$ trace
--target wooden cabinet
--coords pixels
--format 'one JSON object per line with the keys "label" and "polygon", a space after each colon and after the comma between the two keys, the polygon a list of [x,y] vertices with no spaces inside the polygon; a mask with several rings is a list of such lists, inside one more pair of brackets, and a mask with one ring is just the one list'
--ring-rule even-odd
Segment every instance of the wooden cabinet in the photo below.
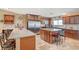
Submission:
{"label": "wooden cabinet", "polygon": [[49,36],[50,32],[45,30],[40,30],[40,33],[41,39],[49,43],[50,43],[50,34]]}
{"label": "wooden cabinet", "polygon": [[14,22],[14,15],[4,15],[4,24],[13,24]]}
{"label": "wooden cabinet", "polygon": [[46,25],[42,27],[50,27],[51,23],[51,19],[53,18],[47,17],[42,17],[40,20],[43,25]]}
{"label": "wooden cabinet", "polygon": [[69,24],[75,24],[75,20],[76,21],[74,16],[69,16],[70,20]]}
{"label": "wooden cabinet", "polygon": [[47,30],[40,30],[40,35],[41,39],[49,43],[53,43],[54,41],[54,39],[52,35],[52,32]]}
{"label": "wooden cabinet", "polygon": [[20,50],[35,50],[35,45],[36,47],[35,42],[36,44],[35,40],[35,36],[27,36],[29,37],[24,37],[20,39]]}
{"label": "wooden cabinet", "polygon": [[75,24],[79,24],[79,16],[74,16],[75,20]]}
{"label": "wooden cabinet", "polygon": [[77,39],[79,39],[79,31],[77,31]]}
{"label": "wooden cabinet", "polygon": [[42,16],[39,16],[40,21],[44,20],[46,19]]}
{"label": "wooden cabinet", "polygon": [[69,24],[70,20],[70,18],[66,16],[64,18],[63,16],[64,24]]}
{"label": "wooden cabinet", "polygon": [[44,30],[40,30],[40,35],[41,39],[44,39],[44,35],[45,31]]}
{"label": "wooden cabinet", "polygon": [[[39,15],[27,14],[26,16],[27,22],[27,24],[29,20],[38,21],[40,21],[42,25],[45,25],[42,27],[47,27],[45,26],[49,27],[51,24],[51,19],[53,18],[48,17],[44,17]],[[28,28],[28,23],[27,26]]]}
{"label": "wooden cabinet", "polygon": [[26,15],[28,20],[39,20],[39,15],[28,14]]}
{"label": "wooden cabinet", "polygon": [[44,39],[45,41],[50,43],[50,32],[45,30],[44,31]]}
{"label": "wooden cabinet", "polygon": [[79,31],[77,30],[70,30],[66,29],[65,32],[65,36],[73,39],[79,39]]}
{"label": "wooden cabinet", "polygon": [[62,17],[63,21],[64,21],[64,24],[79,24],[79,16],[77,15],[73,15],[75,16],[66,16]]}
{"label": "wooden cabinet", "polygon": [[56,39],[52,36],[54,32],[50,32],[50,43],[54,43],[56,41],[53,39]]}

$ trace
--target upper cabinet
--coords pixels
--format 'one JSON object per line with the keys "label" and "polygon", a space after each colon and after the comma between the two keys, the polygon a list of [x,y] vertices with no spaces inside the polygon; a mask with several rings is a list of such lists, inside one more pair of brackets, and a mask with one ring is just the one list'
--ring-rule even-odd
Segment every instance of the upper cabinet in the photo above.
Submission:
{"label": "upper cabinet", "polygon": [[64,16],[63,19],[64,24],[69,24],[70,20],[70,18],[66,16]]}
{"label": "upper cabinet", "polygon": [[69,24],[75,24],[75,20],[76,21],[74,16],[69,16],[70,19],[68,20],[70,20]]}
{"label": "upper cabinet", "polygon": [[41,24],[45,26],[44,27],[48,26],[49,27],[51,23],[51,18],[50,17],[46,17],[38,15],[28,14],[27,13],[26,18],[28,23],[28,20],[39,21],[41,21]]}
{"label": "upper cabinet", "polygon": [[62,17],[62,18],[64,22],[64,24],[79,24],[79,15],[75,15],[71,16],[66,16]]}
{"label": "upper cabinet", "polygon": [[45,25],[45,27],[50,27],[51,23],[51,18],[49,17],[43,17],[39,20],[41,20],[41,23]]}
{"label": "upper cabinet", "polygon": [[4,15],[4,24],[13,24],[14,22],[14,15]]}
{"label": "upper cabinet", "polygon": [[75,23],[78,24],[79,24],[79,16],[75,16]]}
{"label": "upper cabinet", "polygon": [[39,20],[39,16],[38,15],[28,14],[26,15],[28,20]]}

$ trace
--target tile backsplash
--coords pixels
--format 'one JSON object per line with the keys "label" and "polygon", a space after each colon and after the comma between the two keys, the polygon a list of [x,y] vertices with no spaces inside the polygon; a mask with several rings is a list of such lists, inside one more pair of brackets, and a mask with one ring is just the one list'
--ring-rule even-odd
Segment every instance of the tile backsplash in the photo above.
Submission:
{"label": "tile backsplash", "polygon": [[70,29],[79,30],[79,24],[69,24],[65,25],[65,27]]}
{"label": "tile backsplash", "polygon": [[55,27],[68,29],[79,30],[79,24],[68,24],[64,25],[55,25]]}

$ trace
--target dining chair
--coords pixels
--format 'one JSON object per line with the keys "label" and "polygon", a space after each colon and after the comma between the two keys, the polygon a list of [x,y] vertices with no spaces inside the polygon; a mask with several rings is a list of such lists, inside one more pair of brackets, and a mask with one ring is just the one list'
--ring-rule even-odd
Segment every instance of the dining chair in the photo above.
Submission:
{"label": "dining chair", "polygon": [[2,50],[15,50],[15,40],[13,39],[8,39],[8,31],[6,30],[4,31],[3,32],[3,38],[1,40],[1,46]]}

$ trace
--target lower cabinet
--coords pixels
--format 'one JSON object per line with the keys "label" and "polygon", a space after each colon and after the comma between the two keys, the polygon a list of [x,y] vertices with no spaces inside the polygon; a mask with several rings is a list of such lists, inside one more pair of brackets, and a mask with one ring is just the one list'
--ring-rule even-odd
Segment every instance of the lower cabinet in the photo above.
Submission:
{"label": "lower cabinet", "polygon": [[50,34],[49,36],[50,32],[45,30],[44,35],[44,39],[46,42],[50,42]]}
{"label": "lower cabinet", "polygon": [[65,36],[73,39],[79,39],[79,31],[75,30],[70,30],[66,29],[65,32]]}
{"label": "lower cabinet", "polygon": [[20,50],[35,50],[35,36],[27,36],[29,37],[24,37],[20,39]]}
{"label": "lower cabinet", "polygon": [[44,35],[45,31],[44,30],[40,30],[40,35],[41,39],[45,40],[44,39]]}
{"label": "lower cabinet", "polygon": [[[51,35],[55,32],[53,32],[46,30],[40,30],[40,33],[41,39],[49,43],[53,43],[54,41],[54,37]],[[73,30],[65,29],[65,33],[64,33],[66,38],[67,37],[74,39],[79,39],[79,31],[77,30]]]}
{"label": "lower cabinet", "polygon": [[77,37],[79,40],[79,30],[77,33]]}
{"label": "lower cabinet", "polygon": [[44,30],[40,30],[40,35],[41,39],[49,43],[53,43],[53,39],[54,41],[52,34],[52,32],[50,31]]}

